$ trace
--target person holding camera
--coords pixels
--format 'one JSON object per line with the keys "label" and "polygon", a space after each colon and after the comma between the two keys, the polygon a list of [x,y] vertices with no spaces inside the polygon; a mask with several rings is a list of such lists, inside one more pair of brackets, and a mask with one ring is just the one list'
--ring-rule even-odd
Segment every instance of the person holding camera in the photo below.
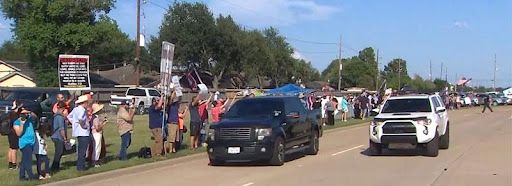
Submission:
{"label": "person holding camera", "polygon": [[122,101],[117,114],[117,126],[118,132],[121,137],[121,148],[118,157],[119,160],[123,161],[127,160],[127,154],[126,152],[131,143],[131,134],[133,133],[134,125],[133,119],[135,114],[135,109],[132,102],[128,101],[129,100],[125,100],[123,101]]}
{"label": "person holding camera", "polygon": [[19,147],[22,153],[22,157],[19,170],[19,181],[31,180],[35,180],[35,178],[32,169],[33,159],[32,159],[34,144],[35,146],[35,135],[33,113],[29,111],[26,107],[22,107],[18,109],[19,117],[13,124],[13,128],[15,133],[19,138]]}
{"label": "person holding camera", "polygon": [[68,140],[67,131],[67,124],[66,124],[64,112],[66,108],[66,103],[62,101],[58,101],[56,104],[57,108],[57,110],[53,117],[53,133],[51,137],[51,138],[54,143],[55,149],[54,158],[51,166],[51,170],[54,171],[59,171],[60,169],[60,161],[62,157],[64,151],[65,145],[66,144]]}

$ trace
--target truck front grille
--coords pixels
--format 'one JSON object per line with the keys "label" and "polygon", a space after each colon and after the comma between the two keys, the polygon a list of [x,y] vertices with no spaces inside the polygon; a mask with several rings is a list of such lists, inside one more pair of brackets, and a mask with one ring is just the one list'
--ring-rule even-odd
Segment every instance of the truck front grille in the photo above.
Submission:
{"label": "truck front grille", "polygon": [[221,128],[219,134],[219,139],[224,140],[249,140],[251,137],[251,128]]}
{"label": "truck front grille", "polygon": [[416,133],[416,129],[414,125],[412,123],[408,122],[387,122],[383,127],[383,133],[386,134],[397,134],[412,133]]}

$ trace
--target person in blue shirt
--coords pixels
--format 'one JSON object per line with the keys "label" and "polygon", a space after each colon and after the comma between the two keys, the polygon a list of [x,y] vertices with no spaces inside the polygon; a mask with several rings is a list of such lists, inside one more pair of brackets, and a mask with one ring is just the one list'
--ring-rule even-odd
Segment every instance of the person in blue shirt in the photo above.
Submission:
{"label": "person in blue shirt", "polygon": [[19,170],[19,181],[38,179],[33,176],[32,165],[33,161],[32,157],[33,149],[35,142],[34,122],[33,117],[34,114],[30,112],[27,108],[23,107],[19,111],[19,117],[13,124],[13,128],[16,134],[19,138],[19,146],[22,153],[22,157]]}
{"label": "person in blue shirt", "polygon": [[65,117],[63,113],[66,107],[66,103],[62,101],[56,102],[57,110],[53,118],[53,133],[51,137],[52,141],[53,141],[55,146],[55,150],[53,162],[51,168],[52,171],[58,171],[60,168],[60,161],[62,157],[64,151],[65,145],[68,141],[67,128],[67,126],[65,122]]}
{"label": "person in blue shirt", "polygon": [[345,121],[346,123],[347,119],[348,105],[347,96],[343,96],[345,97],[342,97],[341,105],[342,111],[342,121]]}
{"label": "person in blue shirt", "polygon": [[163,106],[163,102],[164,94],[162,94],[160,98],[153,98],[152,103],[148,110],[149,120],[149,128],[151,131],[154,138],[155,142],[152,148],[151,149],[151,153],[152,157],[159,156],[163,155],[162,154],[163,148],[163,135],[162,131],[163,123],[163,114],[162,110]]}

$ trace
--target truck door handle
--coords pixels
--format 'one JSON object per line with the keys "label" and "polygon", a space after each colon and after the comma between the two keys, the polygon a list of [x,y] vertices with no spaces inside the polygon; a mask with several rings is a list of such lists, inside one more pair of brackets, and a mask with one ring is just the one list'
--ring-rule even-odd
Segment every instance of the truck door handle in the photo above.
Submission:
{"label": "truck door handle", "polygon": [[286,126],[288,124],[286,123],[282,123],[283,126]]}

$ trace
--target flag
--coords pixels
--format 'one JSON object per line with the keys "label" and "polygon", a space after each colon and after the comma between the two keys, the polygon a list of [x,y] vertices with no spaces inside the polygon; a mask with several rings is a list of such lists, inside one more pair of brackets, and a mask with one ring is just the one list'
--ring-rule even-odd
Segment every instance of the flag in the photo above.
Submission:
{"label": "flag", "polygon": [[313,105],[316,101],[315,97],[312,95],[311,94],[308,98],[306,104],[307,102],[307,107],[309,110],[313,110]]}
{"label": "flag", "polygon": [[189,71],[191,72],[187,73],[186,77],[191,89],[194,91],[197,91],[197,83],[193,76],[192,75],[193,71]]}

